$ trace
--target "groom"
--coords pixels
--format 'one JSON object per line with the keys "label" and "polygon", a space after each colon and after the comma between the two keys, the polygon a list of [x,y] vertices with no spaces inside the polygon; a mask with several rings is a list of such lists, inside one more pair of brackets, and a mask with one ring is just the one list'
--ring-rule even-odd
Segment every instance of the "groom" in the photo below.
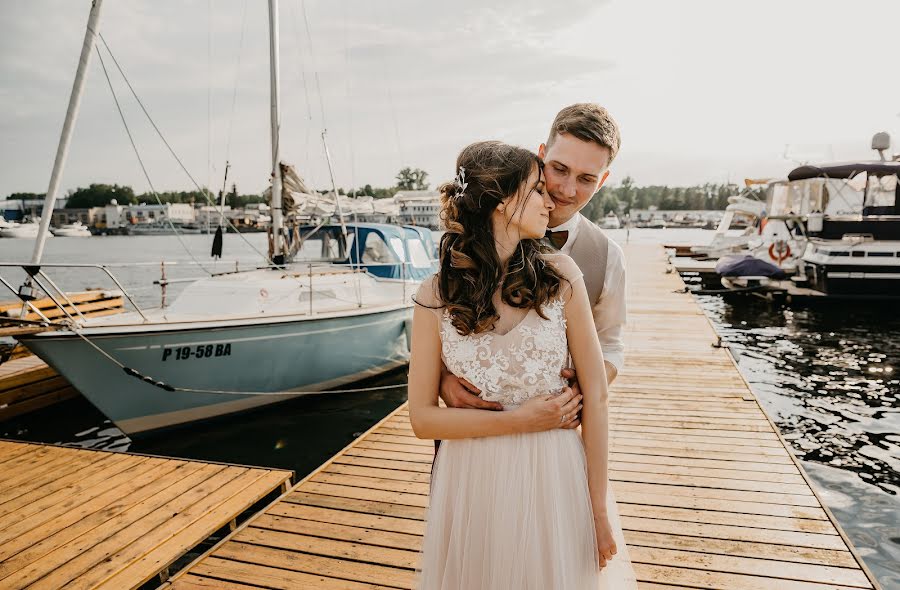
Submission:
{"label": "groom", "polygon": [[[609,175],[608,170],[620,147],[619,127],[605,108],[595,103],[577,103],[561,109],[554,120],[546,143],[539,146],[538,154],[543,161],[546,187],[556,207],[551,211],[547,237],[550,244],[559,251],[572,257],[583,273],[588,294],[593,306],[593,317],[603,353],[608,382],[612,383],[624,363],[623,330],[626,318],[624,253],[621,248],[579,212],[599,189]],[[478,396],[480,392],[474,385],[445,371],[441,378],[440,397],[450,407],[501,410],[500,404],[483,400]],[[574,371],[566,368],[563,376],[573,379]],[[578,427],[579,419],[567,423],[566,428]]]}

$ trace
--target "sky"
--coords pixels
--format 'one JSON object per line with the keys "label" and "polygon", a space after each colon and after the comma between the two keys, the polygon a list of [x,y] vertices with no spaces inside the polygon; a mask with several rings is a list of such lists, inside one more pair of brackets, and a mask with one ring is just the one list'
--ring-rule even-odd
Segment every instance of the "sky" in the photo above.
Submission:
{"label": "sky", "polygon": [[[281,153],[314,187],[331,187],[320,134],[326,128],[337,187],[392,185],[402,166],[426,169],[433,186],[454,176],[455,155],[469,142],[495,138],[534,149],[545,139],[555,112],[572,102],[595,101],[607,107],[621,126],[622,147],[608,180],[615,185],[629,175],[639,184],[688,185],[784,175],[800,162],[874,157],[868,145],[874,132],[887,131],[900,142],[900,78],[894,71],[898,44],[891,31],[900,19],[898,0],[860,0],[850,5],[844,0],[556,0],[467,0],[426,3],[413,0],[281,0],[280,12],[282,103]],[[268,14],[264,0],[118,0],[104,4],[99,30],[155,122],[197,183],[217,190],[223,186],[226,161],[231,163],[228,180],[242,193],[258,193],[267,186],[270,168]],[[19,0],[0,3],[0,199],[13,192],[45,192],[48,184],[90,8],[89,0]],[[100,42],[103,57],[151,182],[143,176],[95,52],[61,185],[62,193],[93,182],[128,184],[137,192],[193,189],[193,185],[153,131]]]}

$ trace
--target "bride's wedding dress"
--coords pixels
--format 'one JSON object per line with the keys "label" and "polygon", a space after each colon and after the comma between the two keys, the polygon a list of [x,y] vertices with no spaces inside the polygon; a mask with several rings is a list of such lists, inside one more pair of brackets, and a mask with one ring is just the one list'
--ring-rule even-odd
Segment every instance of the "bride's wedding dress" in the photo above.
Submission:
{"label": "bride's wedding dress", "polygon": [[[628,556],[611,488],[607,491],[609,517],[619,553],[601,570],[599,566],[582,439],[577,431],[557,429],[534,433],[443,441],[435,461],[418,584],[422,590],[575,590],[586,589],[629,590],[637,587]],[[459,336],[443,309],[433,310],[439,315],[442,358],[449,371],[481,388],[483,399],[499,402],[509,410],[536,396],[560,390],[567,384],[560,374],[568,359],[564,299],[560,298],[543,307],[546,320],[532,310],[506,333],[491,332]],[[437,307],[431,280],[424,281],[415,301]]]}

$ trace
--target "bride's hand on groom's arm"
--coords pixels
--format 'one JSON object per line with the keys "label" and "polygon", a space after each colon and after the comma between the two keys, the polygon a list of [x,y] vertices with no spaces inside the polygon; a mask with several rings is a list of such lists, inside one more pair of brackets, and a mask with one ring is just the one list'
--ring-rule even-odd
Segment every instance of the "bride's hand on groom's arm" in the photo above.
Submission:
{"label": "bride's hand on groom's arm", "polygon": [[560,394],[539,396],[530,399],[513,411],[517,416],[524,432],[537,432],[559,428],[573,428],[572,424],[578,422],[579,413],[582,408],[582,396],[567,386]]}
{"label": "bride's hand on groom's arm", "polygon": [[502,405],[496,402],[486,401],[479,397],[480,390],[463,378],[459,378],[448,371],[442,373],[439,391],[440,397],[448,407],[457,408],[480,409],[499,411],[503,409]]}

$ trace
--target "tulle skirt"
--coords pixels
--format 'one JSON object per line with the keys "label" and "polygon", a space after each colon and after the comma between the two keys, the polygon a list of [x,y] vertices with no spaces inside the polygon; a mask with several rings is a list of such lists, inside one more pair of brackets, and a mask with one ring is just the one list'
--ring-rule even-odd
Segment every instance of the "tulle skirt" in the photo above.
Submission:
{"label": "tulle skirt", "polygon": [[580,435],[576,431],[557,429],[538,433],[443,441],[435,461],[417,588],[424,590],[571,590],[590,589],[629,590],[637,587],[625,545],[612,491],[607,491],[608,513],[619,553],[600,571],[587,478],[585,455]]}

